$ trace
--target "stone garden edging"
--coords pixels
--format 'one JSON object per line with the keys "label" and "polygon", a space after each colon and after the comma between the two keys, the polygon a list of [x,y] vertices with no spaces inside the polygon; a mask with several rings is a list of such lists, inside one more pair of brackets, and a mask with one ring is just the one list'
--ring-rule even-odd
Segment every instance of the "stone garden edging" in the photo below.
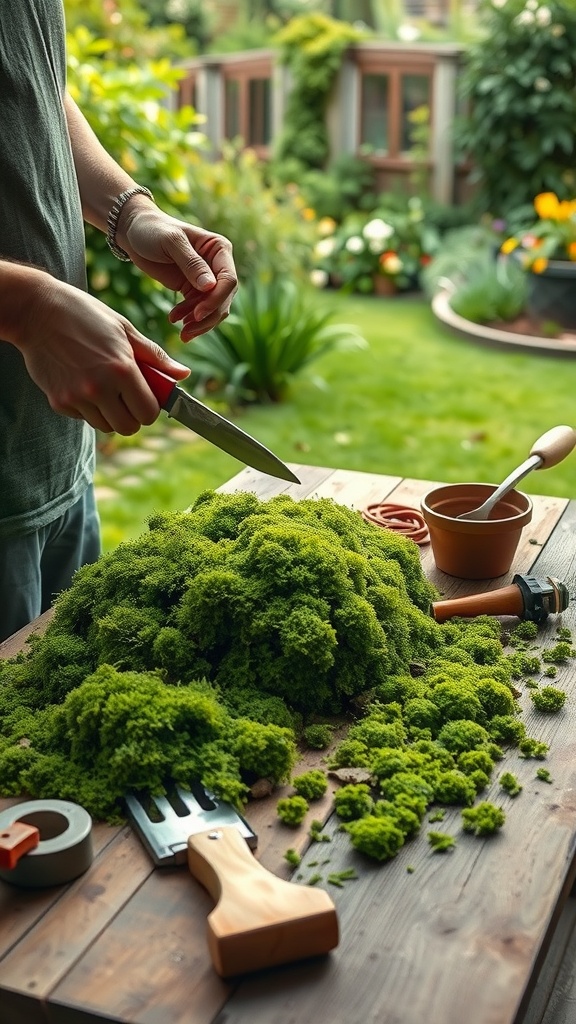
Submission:
{"label": "stone garden edging", "polygon": [[477,324],[467,320],[454,312],[450,305],[451,290],[442,288],[434,296],[431,303],[432,311],[438,320],[459,336],[467,340],[499,348],[512,348],[519,351],[532,352],[537,351],[556,356],[572,358],[576,356],[576,335],[563,338],[551,338],[522,335]]}

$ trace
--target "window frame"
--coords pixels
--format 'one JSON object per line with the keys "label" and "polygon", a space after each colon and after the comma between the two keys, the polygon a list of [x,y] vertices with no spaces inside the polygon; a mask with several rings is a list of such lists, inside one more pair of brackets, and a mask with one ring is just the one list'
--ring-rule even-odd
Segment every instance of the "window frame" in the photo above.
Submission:
{"label": "window frame", "polygon": [[[414,162],[401,149],[403,115],[402,110],[402,80],[404,76],[420,76],[429,78],[429,120],[432,127],[434,117],[433,100],[433,92],[435,61],[433,55],[419,54],[416,60],[412,60],[404,53],[388,53],[382,54],[357,50],[355,54],[359,78],[356,143],[356,152],[378,169],[409,170],[414,166]],[[362,141],[361,134],[363,119],[363,80],[366,75],[388,77],[388,154],[365,153],[362,147],[369,144]],[[429,154],[427,164],[431,165],[431,154]]]}
{"label": "window frame", "polygon": [[[222,124],[224,128],[224,138],[229,139],[226,131],[227,113],[226,98],[227,86],[229,82],[235,81],[238,86],[238,122],[239,128],[238,135],[242,140],[244,147],[254,150],[259,157],[266,158],[269,153],[273,138],[273,74],[270,59],[238,62],[226,62],[221,65],[221,70],[223,86],[222,91]],[[254,143],[250,141],[250,85],[251,81],[269,81],[269,102],[270,106],[268,119],[269,131],[269,141]],[[264,119],[261,128],[265,127]]]}

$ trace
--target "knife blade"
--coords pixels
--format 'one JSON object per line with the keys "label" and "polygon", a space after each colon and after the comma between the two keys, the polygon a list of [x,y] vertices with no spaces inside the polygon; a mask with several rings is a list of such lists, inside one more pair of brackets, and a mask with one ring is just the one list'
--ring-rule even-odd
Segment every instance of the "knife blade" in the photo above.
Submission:
{"label": "knife blade", "polygon": [[181,389],[171,377],[143,362],[137,361],[137,365],[160,405],[170,416],[235,458],[257,470],[275,477],[296,483],[301,483],[297,476],[275,455],[267,448],[240,428]]}

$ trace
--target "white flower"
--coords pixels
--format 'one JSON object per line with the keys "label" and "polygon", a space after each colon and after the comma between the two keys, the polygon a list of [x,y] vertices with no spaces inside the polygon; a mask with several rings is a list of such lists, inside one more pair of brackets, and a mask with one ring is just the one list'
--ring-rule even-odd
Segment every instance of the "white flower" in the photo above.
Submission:
{"label": "white flower", "polygon": [[550,90],[552,86],[550,82],[547,78],[541,76],[535,79],[534,86],[537,91],[542,92],[546,92]]}
{"label": "white flower", "polygon": [[318,241],[315,246],[314,251],[315,255],[319,258],[328,258],[333,254],[336,248],[336,240],[332,237],[327,237]]}
{"label": "white flower", "polygon": [[556,23],[551,28],[551,34],[556,38],[560,37],[564,34],[566,30],[564,24]]}
{"label": "white flower", "polygon": [[397,38],[404,42],[414,42],[420,37],[421,33],[417,27],[408,23],[404,23],[397,28]]}
{"label": "white flower", "polygon": [[348,238],[345,244],[345,247],[348,252],[355,254],[361,253],[365,251],[365,245],[364,241],[360,236],[356,235]]}
{"label": "white flower", "polygon": [[525,6],[527,10],[532,11],[533,11],[537,10],[538,6],[538,0],[526,0],[526,2]]}
{"label": "white flower", "polygon": [[497,8],[503,8],[508,0],[492,0],[492,5]]}
{"label": "white flower", "polygon": [[310,274],[310,280],[313,286],[320,289],[325,287],[328,283],[329,277],[327,273],[323,270],[319,269],[313,269]]}
{"label": "white flower", "polygon": [[550,9],[544,6],[537,8],[535,14],[535,18],[538,25],[543,27],[550,25],[552,19],[552,15]]}
{"label": "white flower", "polygon": [[394,231],[393,227],[380,218],[375,218],[366,223],[363,229],[363,237],[370,241],[385,241],[393,235]]}
{"label": "white flower", "polygon": [[368,239],[368,249],[370,253],[375,254],[379,254],[385,251],[386,247],[387,248],[385,239],[373,238],[375,239]]}
{"label": "white flower", "polygon": [[535,21],[534,14],[530,10],[526,9],[517,15],[514,20],[514,24],[521,26],[526,26],[533,25]]}

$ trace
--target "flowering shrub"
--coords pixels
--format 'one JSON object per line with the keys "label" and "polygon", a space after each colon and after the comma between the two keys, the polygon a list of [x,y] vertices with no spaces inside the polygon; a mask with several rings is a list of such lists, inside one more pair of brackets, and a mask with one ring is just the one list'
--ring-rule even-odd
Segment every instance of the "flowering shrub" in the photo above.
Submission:
{"label": "flowering shrub", "polygon": [[479,0],[478,10],[483,34],[465,50],[459,83],[467,108],[464,116],[458,119],[455,134],[460,156],[471,157],[477,196],[484,209],[496,216],[507,216],[510,210],[530,202],[534,195],[551,190],[564,199],[576,194],[576,180],[574,156],[574,125],[576,118],[576,4],[564,0]]}
{"label": "flowering shrub", "polygon": [[568,200],[560,200],[553,192],[544,192],[534,198],[534,207],[539,220],[525,230],[507,239],[501,246],[502,253],[508,254],[517,249],[521,254],[521,264],[535,273],[542,273],[546,268],[550,259],[576,261],[576,199]]}
{"label": "flowering shrub", "polygon": [[354,214],[347,217],[339,227],[331,218],[322,218],[318,223],[319,238],[314,251],[314,269],[311,276],[312,282],[319,287],[333,284],[364,293],[373,292],[378,275],[391,279],[398,291],[418,287],[420,270],[429,262],[439,245],[439,233],[433,226],[426,224],[423,207],[419,198],[410,198],[404,211],[378,209],[368,214]]}

